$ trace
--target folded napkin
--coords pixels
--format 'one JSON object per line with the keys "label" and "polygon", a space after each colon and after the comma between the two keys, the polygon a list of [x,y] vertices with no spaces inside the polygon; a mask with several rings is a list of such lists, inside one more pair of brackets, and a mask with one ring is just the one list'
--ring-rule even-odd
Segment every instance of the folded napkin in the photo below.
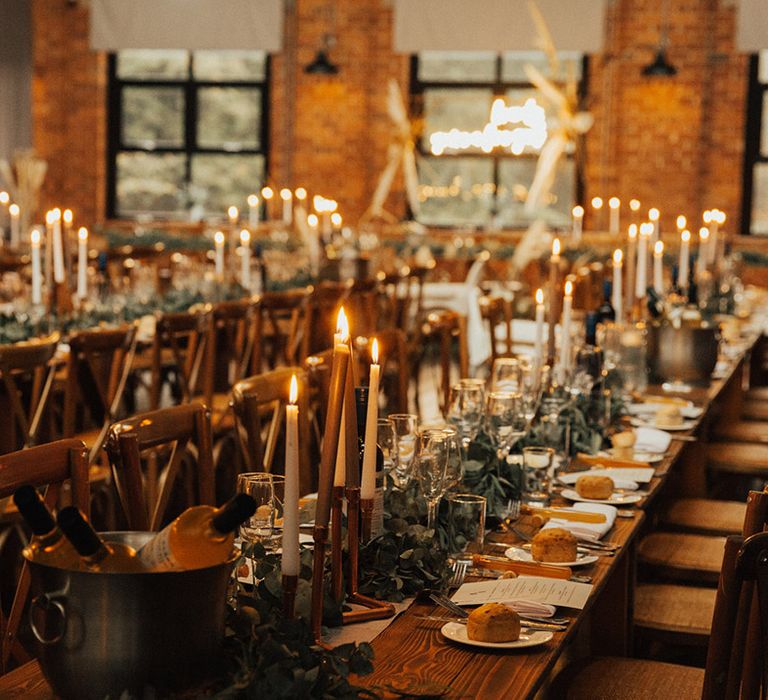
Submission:
{"label": "folded napkin", "polygon": [[573,505],[572,510],[586,512],[603,513],[607,520],[603,523],[594,523],[574,522],[555,518],[551,518],[541,529],[546,529],[556,527],[565,529],[569,531],[578,539],[589,541],[596,541],[603,537],[612,527],[616,518],[617,510],[614,506],[604,504],[582,503],[577,503]]}
{"label": "folded napkin", "polygon": [[636,441],[634,447],[635,452],[665,453],[671,443],[671,437],[669,433],[655,428],[645,427],[640,427],[635,429]]}
{"label": "folded napkin", "polygon": [[545,617],[551,617],[555,614],[556,610],[555,606],[542,603],[538,603],[524,600],[513,600],[503,602],[520,614],[528,616]]}

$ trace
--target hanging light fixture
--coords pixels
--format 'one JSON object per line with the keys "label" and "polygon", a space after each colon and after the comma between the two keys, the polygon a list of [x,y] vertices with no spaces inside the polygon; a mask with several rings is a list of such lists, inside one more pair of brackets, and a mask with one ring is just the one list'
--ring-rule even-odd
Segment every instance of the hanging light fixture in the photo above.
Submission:
{"label": "hanging light fixture", "polygon": [[334,37],[329,34],[324,34],[321,47],[316,54],[312,62],[305,66],[304,72],[308,74],[323,75],[336,75],[339,71],[338,66],[331,61],[328,55],[328,52],[335,42]]}
{"label": "hanging light fixture", "polygon": [[660,38],[658,47],[655,55],[653,61],[642,69],[642,75],[648,77],[671,77],[677,74],[677,70],[669,61],[667,56],[668,36],[669,29],[668,20],[668,0],[661,0],[661,17]]}

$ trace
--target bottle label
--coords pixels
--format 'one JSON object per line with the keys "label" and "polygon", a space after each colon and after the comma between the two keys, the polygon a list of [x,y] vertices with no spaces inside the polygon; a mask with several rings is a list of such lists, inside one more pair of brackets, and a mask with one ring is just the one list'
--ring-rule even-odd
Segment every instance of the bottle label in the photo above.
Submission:
{"label": "bottle label", "polygon": [[371,527],[371,536],[374,538],[384,534],[384,488],[380,486],[376,486],[374,494]]}
{"label": "bottle label", "polygon": [[139,550],[138,555],[143,565],[151,570],[162,571],[177,570],[182,568],[173,555],[170,544],[170,535],[172,525],[169,525],[148,542]]}

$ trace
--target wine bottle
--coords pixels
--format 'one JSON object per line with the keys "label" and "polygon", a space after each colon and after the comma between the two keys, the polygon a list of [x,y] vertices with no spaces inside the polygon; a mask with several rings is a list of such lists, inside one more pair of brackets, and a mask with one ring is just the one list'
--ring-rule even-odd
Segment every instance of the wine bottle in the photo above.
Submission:
{"label": "wine bottle", "polygon": [[27,548],[27,553],[34,561],[62,568],[73,568],[79,564],[79,555],[61,531],[37,490],[31,486],[25,485],[16,490],[13,496],[14,502],[20,513],[32,531],[33,537]]}
{"label": "wine bottle", "polygon": [[603,285],[603,301],[597,310],[598,322],[605,323],[609,321],[615,321],[616,313],[611,301],[612,291],[612,280],[604,280]]}
{"label": "wine bottle", "polygon": [[256,504],[252,497],[246,494],[239,494],[218,509],[211,506],[196,506],[188,509],[143,546],[139,552],[139,557],[144,566],[155,571],[194,569],[209,567],[226,561],[233,551],[234,532],[238,526],[250,517],[256,511]]}
{"label": "wine bottle", "polygon": [[80,567],[93,572],[124,573],[133,573],[142,572],[146,570],[133,548],[125,544],[114,542],[104,542],[76,506],[69,506],[60,510],[57,517],[58,526],[77,552]]}
{"label": "wine bottle", "polygon": [[[376,470],[374,498],[371,525],[371,536],[375,537],[383,533],[384,529],[383,515],[384,511],[384,458],[382,449],[377,443],[375,447],[376,453]],[[367,420],[367,408],[369,392],[368,387],[356,387],[355,391],[356,409],[358,432],[359,461],[360,469],[362,470],[365,446],[365,436]]]}

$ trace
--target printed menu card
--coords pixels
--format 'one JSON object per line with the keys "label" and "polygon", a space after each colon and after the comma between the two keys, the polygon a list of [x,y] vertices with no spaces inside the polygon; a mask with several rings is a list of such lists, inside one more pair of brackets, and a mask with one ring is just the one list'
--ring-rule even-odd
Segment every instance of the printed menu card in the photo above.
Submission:
{"label": "printed menu card", "polygon": [[593,587],[592,585],[565,580],[541,577],[522,576],[514,579],[504,579],[466,583],[461,586],[452,597],[454,603],[465,606],[480,605],[491,602],[506,603],[519,600],[580,609],[584,607]]}

